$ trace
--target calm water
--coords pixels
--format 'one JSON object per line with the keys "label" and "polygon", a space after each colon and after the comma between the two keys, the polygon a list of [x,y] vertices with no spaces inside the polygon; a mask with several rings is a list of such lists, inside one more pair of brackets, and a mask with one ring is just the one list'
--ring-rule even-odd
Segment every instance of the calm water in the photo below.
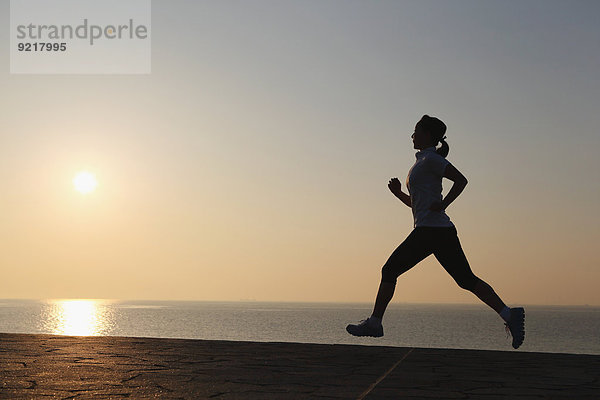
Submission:
{"label": "calm water", "polygon": [[[377,339],[352,337],[345,332],[345,326],[350,322],[356,322],[368,316],[371,310],[371,304],[302,303],[115,301],[111,300],[0,300],[0,332],[23,333],[47,333],[67,335],[101,335],[209,339],[347,344],[502,350],[511,350],[510,340],[506,335],[502,321],[495,313],[482,305],[391,304],[384,320],[385,337]],[[521,349],[525,351],[600,354],[600,307],[564,307],[530,306],[526,308],[526,339]]]}

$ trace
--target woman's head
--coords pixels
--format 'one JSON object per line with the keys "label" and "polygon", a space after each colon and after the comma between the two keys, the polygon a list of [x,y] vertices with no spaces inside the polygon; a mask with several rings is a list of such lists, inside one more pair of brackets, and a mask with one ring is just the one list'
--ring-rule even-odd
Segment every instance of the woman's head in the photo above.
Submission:
{"label": "woman's head", "polygon": [[435,117],[431,117],[425,114],[417,124],[416,124],[414,133],[412,136],[415,149],[423,149],[429,147],[434,147],[441,142],[442,146],[435,151],[444,157],[446,157],[449,151],[449,147],[445,140],[446,125],[442,121]]}

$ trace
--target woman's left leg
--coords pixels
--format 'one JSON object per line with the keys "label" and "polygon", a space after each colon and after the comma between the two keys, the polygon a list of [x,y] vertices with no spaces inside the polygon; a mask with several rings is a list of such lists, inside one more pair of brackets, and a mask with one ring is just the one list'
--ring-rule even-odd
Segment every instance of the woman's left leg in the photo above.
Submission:
{"label": "woman's left leg", "polygon": [[506,306],[505,304],[490,285],[476,276],[472,271],[459,241],[455,228],[443,229],[434,253],[436,258],[444,268],[453,278],[461,288],[468,290],[475,294],[479,299],[499,314]]}
{"label": "woman's left leg", "polygon": [[506,306],[499,296],[497,295],[492,287],[484,281],[480,279],[470,291],[476,295],[479,299],[493,309],[499,314]]}
{"label": "woman's left leg", "polygon": [[523,307],[508,308],[496,293],[491,286],[474,275],[470,267],[462,249],[455,228],[451,229],[440,229],[440,236],[436,242],[435,256],[442,265],[462,288],[466,289],[472,292],[486,304],[496,311],[505,322],[512,336],[512,346],[516,349],[520,347],[524,340],[525,335],[524,320],[525,316]]}

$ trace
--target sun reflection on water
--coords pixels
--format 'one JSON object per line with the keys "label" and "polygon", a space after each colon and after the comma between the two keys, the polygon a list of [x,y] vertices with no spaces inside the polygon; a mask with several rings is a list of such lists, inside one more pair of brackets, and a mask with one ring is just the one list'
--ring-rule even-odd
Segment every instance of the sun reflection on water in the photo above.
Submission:
{"label": "sun reflection on water", "polygon": [[112,324],[112,314],[106,300],[94,300],[82,299],[70,300],[49,300],[44,314],[44,330],[54,334],[80,336],[90,336],[107,334],[111,330]]}

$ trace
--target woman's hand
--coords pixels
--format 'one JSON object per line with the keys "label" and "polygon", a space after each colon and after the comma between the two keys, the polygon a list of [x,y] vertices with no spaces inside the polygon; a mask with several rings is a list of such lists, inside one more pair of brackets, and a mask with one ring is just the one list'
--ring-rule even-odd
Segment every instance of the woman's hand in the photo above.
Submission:
{"label": "woman's hand", "polygon": [[393,194],[398,197],[399,197],[402,192],[401,189],[401,184],[398,178],[393,178],[388,182],[388,187]]}
{"label": "woman's hand", "polygon": [[398,178],[393,178],[388,182],[388,187],[392,193],[406,205],[409,207],[412,207],[412,203],[410,195],[408,194],[403,193],[401,189],[401,184]]}

